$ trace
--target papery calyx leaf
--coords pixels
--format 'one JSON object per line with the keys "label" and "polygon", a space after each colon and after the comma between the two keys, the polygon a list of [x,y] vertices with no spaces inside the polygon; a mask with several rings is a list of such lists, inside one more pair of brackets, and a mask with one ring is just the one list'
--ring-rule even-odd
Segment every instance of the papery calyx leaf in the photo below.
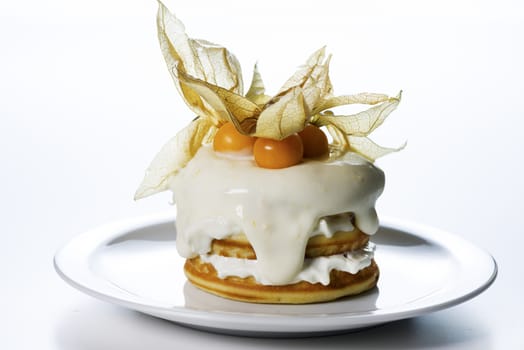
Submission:
{"label": "papery calyx leaf", "polygon": [[270,138],[280,140],[286,137],[303,130],[308,120],[308,113],[304,98],[303,91],[299,86],[289,91],[273,103],[264,109],[258,118],[256,125],[256,131],[253,136]]}
{"label": "papery calyx leaf", "polygon": [[203,143],[209,143],[217,129],[212,124],[209,119],[201,118],[197,118],[186,127],[178,132],[175,137],[169,140],[162,148],[155,157],[146,171],[146,173],[134,196],[135,200],[143,198],[168,189],[170,179],[180,171],[192,158],[196,153]]}
{"label": "papery calyx leaf", "polygon": [[311,114],[316,114],[322,111],[340,106],[354,104],[359,104],[374,105],[378,103],[384,102],[390,99],[389,95],[374,93],[360,93],[353,95],[345,95],[327,98],[322,101],[315,109]]}
{"label": "papery calyx leaf", "polygon": [[243,95],[243,84],[240,64],[234,55],[222,46],[203,40],[189,38],[185,31],[183,23],[174,16],[160,1],[157,17],[158,36],[162,53],[166,62],[167,66],[180,93],[186,102],[189,98],[188,105],[200,116],[200,109],[194,110],[194,103],[195,97],[180,87],[178,72],[183,72],[189,75],[238,94]]}
{"label": "papery calyx leaf", "polygon": [[366,158],[372,162],[379,158],[388,154],[402,150],[406,145],[406,143],[399,147],[395,148],[389,148],[380,146],[367,137],[351,136],[351,134],[348,138],[350,149]]}
{"label": "papery calyx leaf", "polygon": [[326,125],[326,129],[327,129],[332,138],[332,142],[329,144],[330,156],[333,158],[338,158],[342,155],[350,150],[348,136],[343,132],[339,129],[332,125]]}
{"label": "papery calyx leaf", "polygon": [[[322,113],[316,116],[316,123],[321,126],[326,125],[333,125],[346,134],[356,136],[367,136],[384,122],[388,115],[400,104],[401,94],[396,97],[388,97],[384,95],[375,95],[369,100],[373,103],[380,103],[364,111],[350,115],[334,115],[331,113]],[[366,96],[361,94],[363,98],[358,103],[364,103]],[[349,100],[351,96],[345,99]]]}
{"label": "papery calyx leaf", "polygon": [[333,157],[337,158],[346,152],[351,151],[358,153],[371,161],[390,153],[398,151],[404,148],[406,144],[397,148],[388,148],[380,146],[375,143],[366,136],[382,124],[387,117],[398,105],[401,99],[401,92],[395,97],[390,97],[380,94],[370,94],[364,93],[356,95],[344,96],[333,98],[329,104],[338,106],[340,101],[351,103],[363,103],[375,105],[367,110],[351,115],[335,115],[332,111],[327,111],[313,116],[312,121],[316,126],[325,126],[332,137],[333,141],[330,146],[330,152]]}
{"label": "papery calyx leaf", "polygon": [[332,92],[332,86],[329,77],[329,64],[331,56],[325,57],[325,47],[322,47],[311,55],[303,66],[292,75],[281,88],[277,94],[278,97],[285,94],[292,89],[298,87],[302,88],[305,102],[309,113],[315,110],[317,106],[322,100],[331,96]]}
{"label": "papery calyx leaf", "polygon": [[212,120],[219,120],[218,125],[215,122],[215,125],[219,126],[227,122],[232,122],[238,130],[245,134],[250,134],[254,132],[254,124],[257,119],[253,119],[260,114],[261,110],[258,105],[243,97],[227,90],[198,79],[191,77],[185,73],[179,72],[179,78],[182,86],[195,92],[207,106],[208,112]]}
{"label": "papery calyx leaf", "polygon": [[258,105],[263,105],[267,103],[272,98],[265,94],[265,87],[260,73],[256,64],[254,67],[252,79],[250,87],[245,97]]}

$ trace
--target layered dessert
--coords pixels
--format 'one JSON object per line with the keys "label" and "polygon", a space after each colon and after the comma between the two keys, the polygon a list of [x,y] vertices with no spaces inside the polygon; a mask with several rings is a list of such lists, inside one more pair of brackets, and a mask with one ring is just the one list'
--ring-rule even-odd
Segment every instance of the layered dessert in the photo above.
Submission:
{"label": "layered dessert", "polygon": [[[380,227],[374,204],[384,188],[384,173],[373,164],[374,160],[400,148],[383,148],[366,137],[381,124],[400,102],[400,94],[395,97],[373,93],[335,96],[329,77],[330,56],[326,57],[324,48],[317,51],[289,78],[274,96],[266,95],[262,78],[256,65],[250,87],[244,95],[240,64],[234,55],[222,46],[188,36],[182,23],[160,3],[157,21],[161,48],[169,70],[181,96],[197,117],[164,146],[154,159],[135,195],[136,200],[166,190],[172,191],[176,210],[177,251],[186,259],[184,270],[189,281],[197,287],[216,295],[236,300],[261,303],[305,303],[322,302],[360,293],[373,288],[377,283],[379,270],[374,258],[375,247],[369,239]],[[334,108],[350,104],[371,105],[361,113],[343,115],[333,113]]]}

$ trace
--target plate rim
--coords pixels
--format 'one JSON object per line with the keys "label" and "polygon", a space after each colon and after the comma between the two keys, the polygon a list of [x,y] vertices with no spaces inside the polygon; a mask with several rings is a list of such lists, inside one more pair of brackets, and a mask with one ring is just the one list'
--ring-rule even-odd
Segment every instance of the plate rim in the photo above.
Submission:
{"label": "plate rim", "polygon": [[[118,297],[113,289],[110,294],[101,285],[91,286],[83,284],[68,273],[63,261],[68,252],[86,241],[91,243],[83,248],[83,253],[88,255],[101,245],[135,231],[157,225],[173,224],[175,215],[169,211],[115,221],[94,228],[74,237],[57,251],[53,259],[54,268],[59,276],[67,283],[78,290],[97,299],[188,326],[222,333],[237,334],[273,335],[286,334],[294,335],[333,332],[361,328],[416,316],[445,309],[459,304],[476,297],[492,285],[498,275],[498,268],[495,258],[487,251],[458,236],[436,228],[391,217],[381,217],[381,227],[397,230],[426,240],[436,244],[443,245],[442,241],[457,242],[487,259],[491,261],[491,273],[485,277],[483,283],[472,288],[467,292],[429,305],[417,307],[396,307],[355,313],[347,312],[327,315],[323,314],[280,314],[246,313],[234,311],[189,309],[185,307],[164,305],[140,302],[140,298],[128,295]],[[85,266],[83,267],[91,273],[90,279],[103,280]],[[221,319],[219,327],[215,323],[217,317]],[[443,246],[452,250],[447,244]],[[319,319],[323,320],[319,326]]]}

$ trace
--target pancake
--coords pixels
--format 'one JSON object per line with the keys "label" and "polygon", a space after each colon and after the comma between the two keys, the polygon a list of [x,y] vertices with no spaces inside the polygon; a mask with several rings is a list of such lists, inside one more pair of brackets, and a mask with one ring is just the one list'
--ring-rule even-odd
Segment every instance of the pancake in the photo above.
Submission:
{"label": "pancake", "polygon": [[[356,228],[351,231],[342,231],[336,232],[331,238],[321,234],[311,237],[308,241],[305,254],[306,258],[312,258],[320,256],[325,256],[338,254],[342,254],[349,251],[353,251],[363,247],[369,242],[369,236]],[[216,239],[212,241],[210,253],[228,257],[232,257],[248,259],[256,259],[256,255],[245,234],[236,234],[220,240]]]}
{"label": "pancake", "polygon": [[330,301],[344,297],[361,293],[375,287],[379,276],[379,268],[373,259],[371,265],[354,274],[336,270],[332,270],[330,274],[330,282],[327,286],[320,283],[311,283],[303,281],[287,285],[263,285],[256,282],[253,277],[242,278],[236,277],[219,278],[215,269],[212,264],[203,262],[199,257],[185,260],[184,271],[188,280],[196,286],[206,291],[219,296],[234,300],[254,303],[293,304],[304,304]]}

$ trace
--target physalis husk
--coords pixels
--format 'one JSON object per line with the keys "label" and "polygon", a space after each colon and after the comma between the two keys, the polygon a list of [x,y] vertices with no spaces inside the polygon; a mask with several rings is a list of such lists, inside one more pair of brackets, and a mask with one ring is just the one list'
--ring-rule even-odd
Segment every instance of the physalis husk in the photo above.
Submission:
{"label": "physalis husk", "polygon": [[[230,121],[243,134],[280,140],[300,131],[309,123],[325,127],[333,138],[330,147],[330,158],[338,157],[349,151],[357,152],[372,162],[379,157],[402,148],[384,148],[367,139],[367,135],[377,128],[398,105],[401,97],[400,93],[395,97],[374,93],[334,96],[329,74],[329,63],[332,56],[325,56],[325,47],[318,50],[291,76],[274,96],[266,95],[263,81],[256,65],[249,89],[244,96],[241,68],[235,56],[224,47],[203,40],[190,38],[186,33],[184,25],[160,1],[157,19],[158,34],[161,50],[178,91],[188,106],[198,117],[182,130],[163,147],[151,163],[141,184],[135,194],[135,200],[167,189],[169,179],[188,163],[202,145],[212,142],[213,136],[222,124]],[[329,109],[348,104],[374,105],[367,110],[351,115],[336,115]]]}

